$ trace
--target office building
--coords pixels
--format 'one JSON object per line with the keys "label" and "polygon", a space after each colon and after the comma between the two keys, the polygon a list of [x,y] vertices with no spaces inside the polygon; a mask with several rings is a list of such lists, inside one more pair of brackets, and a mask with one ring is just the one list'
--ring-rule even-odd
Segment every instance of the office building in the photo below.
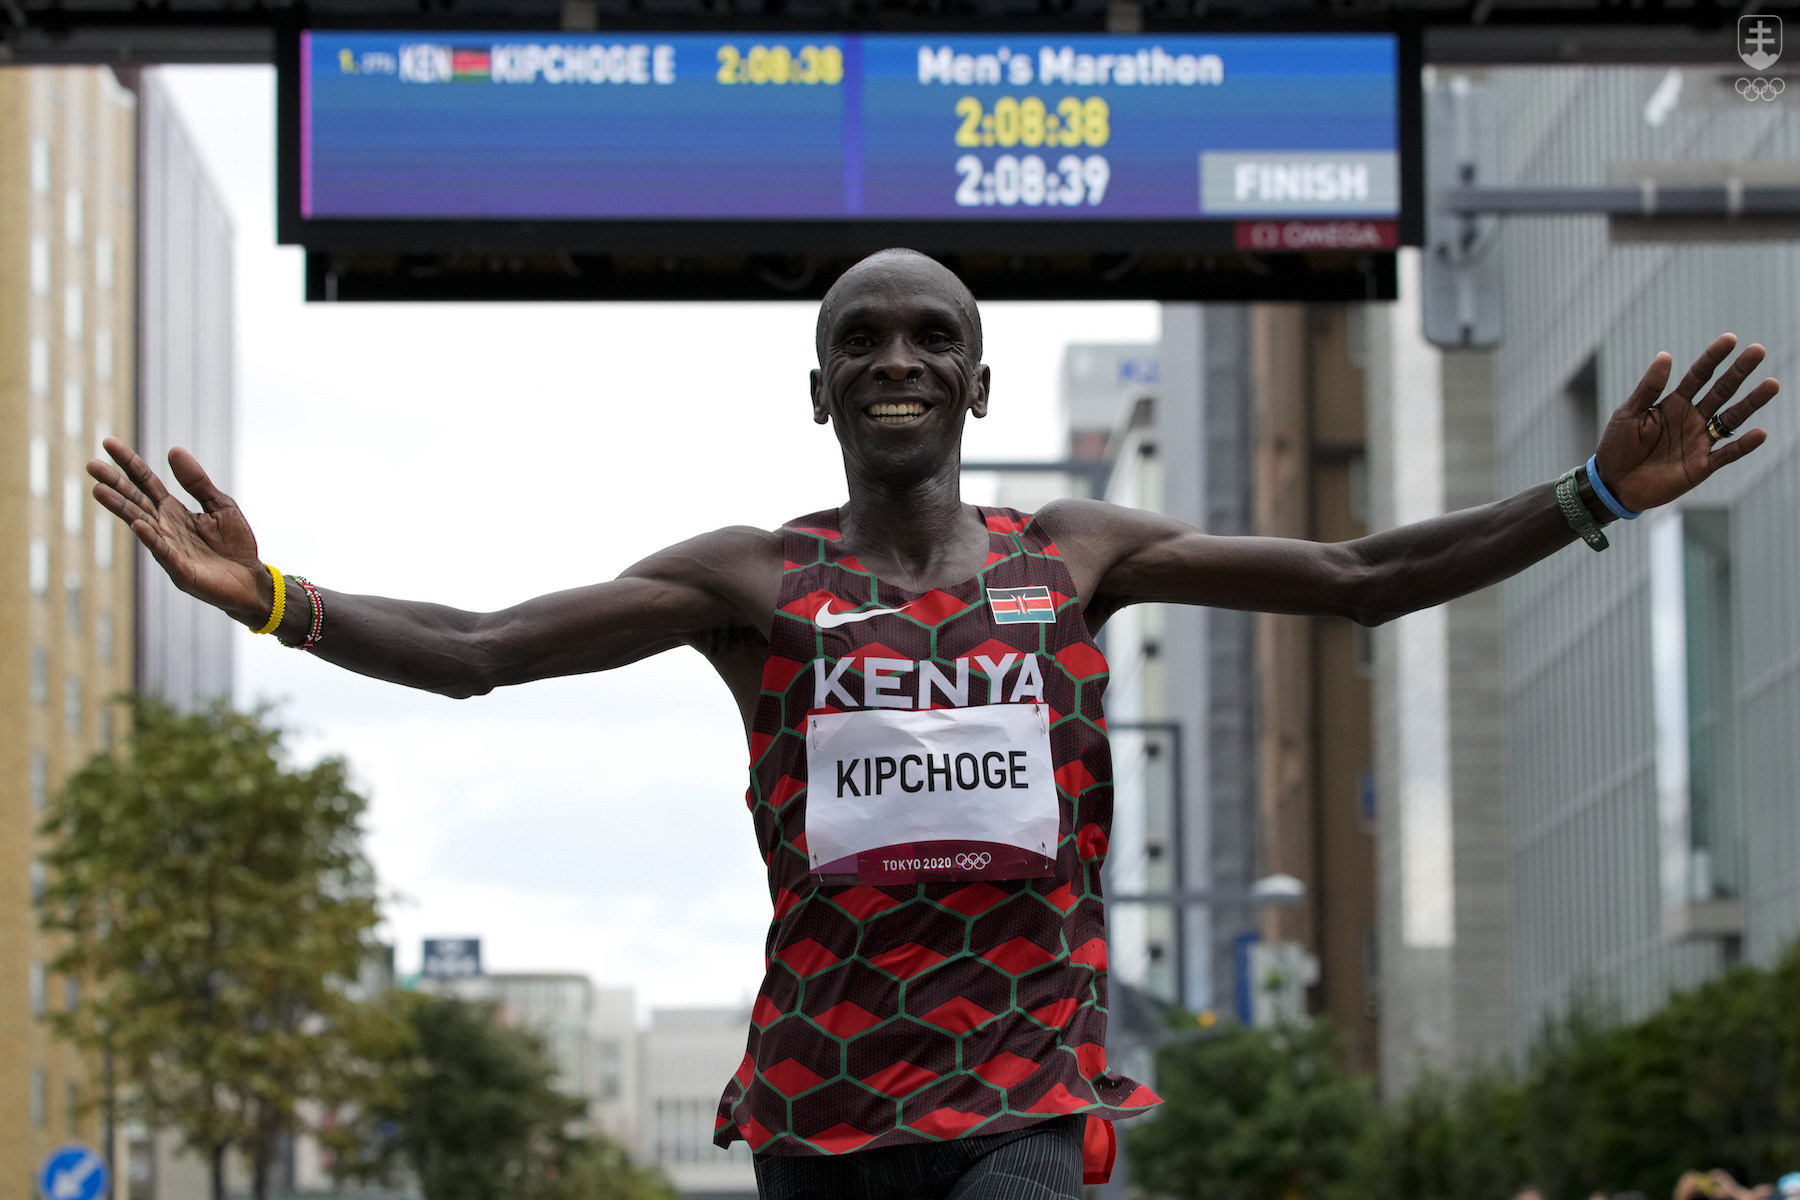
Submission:
{"label": "office building", "polygon": [[651,1009],[649,1024],[640,1037],[639,1163],[663,1170],[679,1193],[691,1200],[753,1200],[756,1190],[750,1148],[741,1140],[725,1151],[712,1144],[721,1092],[744,1058],[750,1017],[746,1010],[729,1008]]}
{"label": "office building", "polygon": [[[1374,763],[1370,804],[1378,843],[1377,973],[1381,1016],[1379,1066],[1383,1093],[1396,1096],[1424,1073],[1451,1073],[1505,1056],[1511,1046],[1510,929],[1506,716],[1500,592],[1490,588],[1373,629]],[[1399,302],[1367,307],[1364,322],[1368,440],[1368,507],[1371,531],[1380,531],[1486,502],[1498,497],[1491,355],[1484,351],[1440,351],[1425,341],[1420,323],[1420,262],[1416,251],[1401,252]]]}
{"label": "office building", "polygon": [[[1305,885],[1298,904],[1263,908],[1260,933],[1269,947],[1290,948],[1268,966],[1309,983],[1308,992],[1288,1002],[1290,1009],[1328,1017],[1341,1036],[1351,1065],[1372,1069],[1377,1055],[1378,1004],[1372,712],[1372,642],[1367,629],[1345,616],[1311,617],[1265,613],[1254,616],[1254,701],[1261,874],[1290,876]],[[1249,310],[1247,337],[1254,532],[1261,536],[1341,543],[1367,534],[1365,313],[1350,306],[1256,305]],[[1245,990],[1265,988],[1269,967],[1240,972]]]}
{"label": "office building", "polygon": [[[145,70],[138,78],[139,239],[140,271],[137,450],[165,475],[168,449],[179,444],[197,455],[218,487],[229,494],[235,488],[235,360],[232,220],[156,70]],[[222,614],[181,594],[140,546],[137,576],[137,688],[187,710],[232,695],[234,624]]]}
{"label": "office building", "polygon": [[53,1039],[40,1018],[79,997],[79,983],[48,971],[57,947],[38,933],[32,895],[45,883],[35,833],[49,795],[92,754],[110,746],[120,717],[108,699],[132,684],[134,556],[113,522],[91,502],[83,466],[105,434],[133,435],[136,337],[135,98],[106,69],[0,70],[0,448],[0,734],[0,1019],[0,1179],[23,1181],[51,1148],[74,1140],[98,1144],[100,1125],[77,1108],[92,1096],[92,1065]]}
{"label": "office building", "polygon": [[[1500,586],[1380,629],[1376,640],[1383,921],[1384,1089],[1396,1093],[1419,1076],[1525,1052],[1546,1026],[1581,1000],[1628,1020],[1741,961],[1769,964],[1800,932],[1800,750],[1800,532],[1800,446],[1785,423],[1782,397],[1768,413],[1769,445],[1669,508],[1611,528],[1605,553],[1576,544]],[[1790,376],[1800,250],[1734,223],[1646,226],[1588,216],[1506,218],[1495,237],[1503,333],[1493,350],[1435,350],[1420,337],[1418,258],[1403,258],[1403,301],[1370,310],[1371,498],[1378,528],[1515,493],[1583,461],[1658,349],[1674,354],[1677,375],[1719,331],[1770,346],[1761,375]],[[1800,153],[1800,120],[1778,105],[1749,105],[1731,86],[1740,64],[1722,61],[1716,69],[1503,69],[1464,77],[1495,96],[1499,134],[1492,181],[1499,186],[1589,188],[1661,173],[1719,181],[1781,170]]]}
{"label": "office building", "polygon": [[[108,69],[19,68],[0,71],[0,442],[0,709],[0,935],[0,1084],[0,1178],[24,1179],[51,1147],[77,1140],[98,1146],[104,1134],[96,1117],[75,1115],[95,1095],[95,1067],[52,1039],[40,1019],[47,1009],[77,999],[80,983],[48,972],[56,947],[38,934],[31,894],[44,883],[34,831],[49,795],[93,753],[110,748],[124,716],[109,698],[136,687],[190,706],[230,694],[229,623],[216,615],[209,652],[176,630],[144,625],[139,591],[174,590],[134,551],[131,537],[91,501],[84,465],[109,433],[133,440],[154,427],[163,439],[208,446],[228,479],[230,467],[230,227],[152,72],[121,79]],[[148,319],[150,295],[189,321],[177,340],[164,319]],[[118,1162],[155,1159],[146,1137],[134,1151],[121,1128]],[[145,194],[181,195],[179,202],[140,206]],[[194,435],[203,425],[227,431],[212,444]],[[145,387],[146,365],[159,382]]]}
{"label": "office building", "polygon": [[[1525,1046],[1545,1020],[1585,993],[1631,1017],[1741,961],[1769,964],[1800,931],[1800,695],[1800,452],[1790,395],[1767,409],[1768,445],[1670,508],[1609,530],[1613,548],[1597,555],[1578,546],[1520,576],[1503,589],[1513,921],[1512,1043]],[[1721,330],[1767,345],[1771,355],[1757,376],[1793,377],[1800,250],[1792,241],[1743,240],[1716,226],[1707,241],[1618,241],[1601,220],[1566,217],[1507,224],[1499,239],[1506,335],[1494,354],[1494,417],[1502,494],[1542,481],[1585,458],[1612,408],[1628,394],[1657,350],[1671,350],[1678,372]],[[1800,158],[1800,118],[1788,106],[1746,103],[1731,87],[1739,62],[1700,70],[1507,70],[1489,76],[1500,106],[1501,178],[1520,185],[1601,186],[1648,162],[1714,177],[1774,169]],[[1649,105],[1658,88],[1677,97],[1671,106]]]}

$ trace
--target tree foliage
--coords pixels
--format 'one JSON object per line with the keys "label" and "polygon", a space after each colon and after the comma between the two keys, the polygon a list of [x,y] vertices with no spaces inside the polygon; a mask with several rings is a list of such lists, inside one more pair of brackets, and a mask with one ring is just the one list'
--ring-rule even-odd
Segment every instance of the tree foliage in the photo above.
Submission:
{"label": "tree foliage", "polygon": [[152,699],[134,698],[130,738],[119,754],[94,756],[51,801],[41,832],[49,839],[49,882],[39,904],[40,923],[64,946],[51,968],[83,983],[79,1004],[51,1016],[55,1030],[90,1052],[110,1051],[124,1083],[123,1109],[150,1125],[172,1129],[213,1165],[213,1195],[223,1197],[223,1158],[233,1148],[248,1157],[258,1200],[266,1195],[281,1135],[296,1128],[298,1103],[308,1097],[348,1099],[369,1079],[368,1061],[393,1041],[396,1030],[377,1008],[357,1002],[347,989],[366,963],[378,914],[373,875],[361,851],[361,821],[366,802],[348,783],[344,762],[330,758],[304,769],[283,762],[280,733],[259,714],[239,714],[224,706],[185,716]]}
{"label": "tree foliage", "polygon": [[335,1134],[339,1171],[346,1176],[392,1179],[400,1166],[411,1172],[427,1200],[672,1200],[674,1195],[656,1174],[637,1169],[617,1145],[582,1127],[586,1104],[554,1089],[555,1068],[540,1039],[532,1032],[499,1024],[492,1003],[472,1003],[449,997],[407,993],[393,999],[410,1034],[403,1051],[387,1064],[393,1087],[381,1102],[368,1107]]}
{"label": "tree foliage", "polygon": [[1741,967],[1668,1001],[1645,1019],[1625,1023],[1589,1003],[1547,1026],[1523,1062],[1473,1071],[1454,1082],[1431,1076],[1384,1105],[1336,1064],[1329,1035],[1320,1029],[1234,1030],[1222,1038],[1165,1049],[1158,1057],[1158,1088],[1168,1101],[1158,1115],[1130,1133],[1132,1177],[1152,1195],[1228,1200],[1509,1200],[1531,1187],[1550,1200],[1630,1193],[1667,1197],[1685,1171],[1721,1168],[1743,1182],[1767,1182],[1800,1166],[1800,943],[1771,970]]}
{"label": "tree foliage", "polygon": [[1157,1087],[1166,1102],[1155,1116],[1128,1131],[1131,1177],[1148,1194],[1195,1200],[1279,1200],[1317,1196],[1349,1174],[1353,1154],[1374,1114],[1366,1083],[1343,1070],[1339,1045],[1327,1026],[1318,1024],[1308,1027],[1284,1026],[1272,1030],[1230,1029],[1215,1038],[1164,1047],[1157,1055]]}

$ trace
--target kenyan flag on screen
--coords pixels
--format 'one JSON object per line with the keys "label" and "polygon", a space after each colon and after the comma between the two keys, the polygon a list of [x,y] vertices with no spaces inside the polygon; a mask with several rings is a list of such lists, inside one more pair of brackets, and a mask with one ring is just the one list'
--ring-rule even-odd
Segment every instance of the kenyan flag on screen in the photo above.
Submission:
{"label": "kenyan flag on screen", "polygon": [[452,80],[457,81],[487,81],[490,77],[490,51],[484,48],[453,48],[452,53]]}
{"label": "kenyan flag on screen", "polygon": [[1043,586],[1017,588],[985,589],[996,624],[1029,623],[1054,623],[1056,619],[1055,606],[1048,588]]}

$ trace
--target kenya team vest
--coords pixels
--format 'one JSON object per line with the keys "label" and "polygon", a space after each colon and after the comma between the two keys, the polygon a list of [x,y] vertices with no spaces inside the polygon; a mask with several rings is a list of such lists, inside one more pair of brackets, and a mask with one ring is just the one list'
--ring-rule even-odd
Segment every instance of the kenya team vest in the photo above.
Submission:
{"label": "kenya team vest", "polygon": [[[767,972],[752,1013],[747,1053],[721,1098],[714,1141],[722,1147],[741,1137],[758,1154],[832,1154],[1009,1131],[1061,1115],[1083,1113],[1110,1120],[1139,1114],[1160,1101],[1149,1089],[1106,1069],[1107,959],[1101,880],[1112,814],[1111,761],[1101,704],[1108,666],[1087,631],[1073,582],[1055,547],[1030,518],[1010,510],[982,509],[991,540],[987,562],[973,579],[920,594],[884,584],[839,546],[838,512],[816,513],[785,526],[783,579],[750,740],[751,778],[747,799],[768,872],[774,915],[766,945]],[[955,838],[856,853],[855,829],[823,821],[827,801],[851,820],[863,801],[902,821],[916,808],[983,818],[990,803],[1023,806],[1016,829],[956,829]],[[824,863],[808,842],[809,782],[820,798],[812,838],[840,840],[850,856]],[[1020,708],[960,713],[948,710],[1007,704]],[[1041,830],[1041,813],[1050,813],[1055,836]]]}

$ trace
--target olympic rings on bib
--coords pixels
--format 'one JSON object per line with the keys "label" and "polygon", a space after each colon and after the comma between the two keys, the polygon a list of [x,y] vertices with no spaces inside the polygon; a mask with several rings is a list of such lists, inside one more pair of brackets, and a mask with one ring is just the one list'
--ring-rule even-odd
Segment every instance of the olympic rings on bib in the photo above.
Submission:
{"label": "olympic rings on bib", "polygon": [[963,870],[978,870],[987,867],[991,860],[991,855],[986,852],[965,852],[957,854],[955,861],[957,868]]}
{"label": "olympic rings on bib", "polygon": [[1781,77],[1763,78],[1739,77],[1735,83],[1735,89],[1739,95],[1750,101],[1772,101],[1785,91],[1785,82]]}

